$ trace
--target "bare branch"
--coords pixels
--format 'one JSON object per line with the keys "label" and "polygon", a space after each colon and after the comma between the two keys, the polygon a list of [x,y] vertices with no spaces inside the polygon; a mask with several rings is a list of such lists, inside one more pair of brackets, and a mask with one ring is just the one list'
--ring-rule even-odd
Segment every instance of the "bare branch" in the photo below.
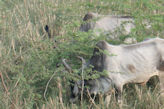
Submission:
{"label": "bare branch", "polygon": [[3,86],[7,94],[8,96],[9,94],[9,93],[4,81],[2,73],[0,71],[0,76],[2,83]]}
{"label": "bare branch", "polygon": [[72,73],[73,71],[71,67],[66,63],[66,59],[62,59],[62,62],[64,66],[69,73]]}
{"label": "bare branch", "polygon": [[90,62],[91,61],[87,62],[86,61],[83,57],[77,56],[77,58],[79,58],[82,62],[82,68],[79,69],[79,71],[83,69],[83,70],[88,67],[89,67]]}
{"label": "bare branch", "polygon": [[87,64],[84,58],[80,56],[77,56],[77,58],[79,58],[82,62],[82,69],[84,69]]}
{"label": "bare branch", "polygon": [[18,84],[20,80],[20,77],[15,84],[14,86],[14,90]]}
{"label": "bare branch", "polygon": [[62,90],[61,81],[59,77],[57,79],[58,83],[57,84],[59,91],[59,100],[61,104],[62,108],[63,109],[65,109],[63,102],[62,95]]}
{"label": "bare branch", "polygon": [[50,78],[46,85],[46,88],[44,92],[44,97],[47,102],[46,95],[47,89],[50,82],[55,75],[56,73],[55,71],[54,73]]}
{"label": "bare branch", "polygon": [[82,63],[82,70],[81,68],[82,72],[82,85],[81,98],[81,107],[82,105],[83,97],[84,85],[84,80],[83,73],[86,62],[83,57],[77,56],[77,58],[81,59]]}

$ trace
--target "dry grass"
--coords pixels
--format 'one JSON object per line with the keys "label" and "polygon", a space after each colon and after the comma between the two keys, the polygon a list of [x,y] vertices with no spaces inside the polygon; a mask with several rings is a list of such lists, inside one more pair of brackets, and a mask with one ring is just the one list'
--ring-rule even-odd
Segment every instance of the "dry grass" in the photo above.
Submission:
{"label": "dry grass", "polygon": [[[78,29],[82,21],[82,17],[89,11],[96,12],[103,14],[113,14],[130,15],[135,18],[136,27],[130,35],[136,37],[139,42],[146,37],[156,37],[154,36],[164,37],[164,21],[163,19],[164,15],[163,0],[137,0],[139,1],[131,0],[106,0],[102,1],[96,0],[27,0],[20,0],[8,1],[0,0],[0,66],[0,71],[3,76],[4,83],[0,83],[0,109],[29,109],[33,108],[50,109],[69,108],[73,109],[82,108],[89,108],[91,103],[84,99],[80,107],[80,103],[74,104],[69,103],[69,85],[68,81],[70,78],[77,79],[66,73],[68,71],[63,71],[64,68],[61,64],[61,59],[66,58],[69,62],[75,72],[81,65],[80,61],[76,59],[76,56],[82,56],[88,60],[91,55],[94,44],[99,40],[106,39],[103,37],[98,39],[90,40],[89,35],[91,33],[82,33],[78,31]],[[123,96],[123,102],[122,109],[163,109],[164,105],[158,94],[158,88],[153,91],[145,87],[126,87]],[[140,22],[146,19],[151,22],[152,27],[147,31]],[[44,100],[44,92],[48,81],[53,74],[53,72],[58,72],[50,82],[47,90],[46,97],[49,101]],[[109,108],[115,109],[120,108],[112,94],[112,99]],[[49,39],[44,29],[45,25],[49,26],[51,32],[52,38]],[[95,102],[96,107],[106,108],[104,103],[104,99],[100,100],[100,102]],[[119,42],[108,40],[108,42],[115,44],[122,43]],[[62,81],[57,81],[59,76]],[[54,44],[58,48],[54,49]],[[9,94],[5,94],[7,89]],[[6,88],[2,87],[5,83]],[[77,76],[77,73],[72,74]],[[119,37],[125,37],[124,35]]]}

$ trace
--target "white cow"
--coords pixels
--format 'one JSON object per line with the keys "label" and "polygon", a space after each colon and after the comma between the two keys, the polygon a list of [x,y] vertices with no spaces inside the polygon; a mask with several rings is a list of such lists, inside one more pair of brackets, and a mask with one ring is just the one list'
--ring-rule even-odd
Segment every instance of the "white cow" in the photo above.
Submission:
{"label": "white cow", "polygon": [[[92,88],[97,87],[97,90],[93,90],[95,91],[90,93],[94,93],[96,94],[100,92],[106,93],[112,89],[113,87],[117,90],[119,97],[118,95],[118,100],[121,100],[121,95],[123,88],[124,85],[128,83],[145,83],[153,76],[158,76],[160,81],[161,96],[162,95],[164,95],[164,47],[164,39],[158,38],[154,38],[152,39],[146,40],[142,42],[136,44],[126,45],[112,45],[106,42],[107,41],[102,41],[98,42],[95,49],[94,50],[93,55],[90,60],[90,64],[93,65],[93,70],[95,70],[101,72],[105,71],[109,74],[104,78],[107,78],[111,81],[99,81],[105,77],[101,77],[97,79],[92,80],[84,81],[84,85],[87,82],[91,84],[87,84],[91,88],[88,90],[92,90]],[[76,92],[76,96],[73,97],[75,97],[79,94],[81,90],[80,90],[78,85],[82,85],[76,83],[72,91],[73,91],[72,94],[75,94],[74,92]],[[90,81],[94,82],[98,81],[99,85],[90,83]],[[105,87],[103,86],[107,87],[106,91],[102,88],[99,87]]]}
{"label": "white cow", "polygon": [[[109,38],[114,39],[120,39],[117,37],[121,34],[128,35],[135,26],[134,23],[134,19],[132,17],[128,16],[122,16],[106,15],[100,15],[96,13],[90,13],[92,12],[88,13],[84,16],[83,20],[85,23],[81,25],[80,30],[80,31],[89,32],[87,31],[92,30],[94,34],[94,37],[99,36],[103,34],[103,35],[107,35]],[[137,39],[131,38],[134,40],[130,40],[130,43],[134,42],[135,44],[136,40]],[[129,38],[127,42],[128,44],[129,42]]]}

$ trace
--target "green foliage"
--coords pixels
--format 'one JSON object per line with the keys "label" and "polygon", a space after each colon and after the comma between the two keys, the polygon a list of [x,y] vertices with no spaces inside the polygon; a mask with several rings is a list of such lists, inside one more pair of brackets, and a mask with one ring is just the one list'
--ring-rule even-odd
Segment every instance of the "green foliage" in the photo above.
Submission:
{"label": "green foliage", "polygon": [[[77,105],[69,105],[68,99],[69,93],[69,80],[78,81],[81,77],[79,69],[81,66],[81,61],[76,56],[81,56],[87,60],[92,56],[93,49],[98,41],[105,40],[112,44],[119,44],[123,41],[111,40],[104,36],[100,37],[91,38],[93,35],[92,31],[85,33],[79,31],[79,27],[82,22],[83,16],[88,12],[97,12],[101,14],[128,15],[135,17],[135,23],[136,27],[132,30],[132,33],[127,36],[120,35],[119,37],[123,40],[127,37],[136,37],[139,42],[146,38],[159,36],[160,37],[164,37],[164,14],[163,0],[13,0],[15,1],[7,0],[0,0],[0,63],[1,61],[0,71],[3,75],[5,84],[8,88],[10,94],[7,95],[1,83],[0,94],[0,109],[16,108],[20,109],[25,108],[48,108],[61,107],[59,94],[60,90],[58,87],[58,77],[62,78],[62,91],[64,106],[67,108],[81,108]],[[156,93],[153,93],[146,89],[141,89],[142,93],[141,94],[139,88],[135,97],[127,92],[124,93],[124,102],[125,106],[122,108],[146,108],[155,108],[153,109],[162,108],[163,105],[158,98]],[[84,79],[93,79],[106,74],[105,72],[92,72],[92,74],[88,76],[91,72],[91,68],[84,71]],[[69,74],[61,63],[62,58],[67,59],[73,70],[73,74]],[[50,40],[44,29],[45,25],[50,26],[52,38]],[[47,101],[45,100],[44,95],[47,83],[53,74],[55,71],[55,75],[50,82],[46,94]],[[118,105],[114,99],[110,104],[110,108],[118,108]],[[151,27],[147,29],[143,22],[145,21],[151,24]],[[83,108],[87,108],[90,104],[84,101],[83,104]],[[98,106],[104,106],[103,104],[97,103]],[[129,97],[131,101],[128,101]]]}

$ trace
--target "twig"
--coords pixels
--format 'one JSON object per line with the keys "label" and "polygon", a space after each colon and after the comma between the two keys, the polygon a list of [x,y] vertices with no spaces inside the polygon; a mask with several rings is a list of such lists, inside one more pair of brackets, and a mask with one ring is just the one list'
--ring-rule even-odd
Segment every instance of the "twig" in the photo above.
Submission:
{"label": "twig", "polygon": [[72,73],[73,71],[71,67],[66,63],[66,59],[62,59],[62,62],[64,66],[69,73]]}
{"label": "twig", "polygon": [[88,90],[87,88],[87,92],[90,100],[93,105],[94,105],[96,109],[101,109],[95,104],[94,99],[93,100]]}
{"label": "twig", "polygon": [[4,72],[5,75],[8,80],[11,81],[11,80],[7,74],[8,73]]}
{"label": "twig", "polygon": [[84,69],[83,70],[89,66],[90,62],[91,61],[86,62],[84,58],[79,56],[76,57],[79,58],[81,60],[82,60],[83,65],[82,66],[84,67],[79,69],[80,72],[82,69]]}
{"label": "twig", "polygon": [[2,83],[3,86],[7,94],[7,96],[10,102],[14,105],[16,109],[18,109],[18,108],[14,102],[13,102],[9,96],[9,93],[4,81],[2,73],[0,71],[0,76]]}
{"label": "twig", "polygon": [[81,107],[82,105],[83,97],[84,85],[84,80],[83,73],[84,67],[86,63],[86,62],[82,57],[78,56],[77,56],[82,62],[82,85],[81,98]]}
{"label": "twig", "polygon": [[12,43],[11,41],[13,52],[14,50],[14,56],[16,56],[15,46],[15,42],[13,38],[12,41]]}
{"label": "twig", "polygon": [[[12,98],[7,95],[7,97],[12,104],[13,107],[14,105],[15,109],[19,109],[15,103],[14,104],[13,100],[10,99]],[[13,109],[12,107],[11,109]]]}
{"label": "twig", "polygon": [[82,71],[84,69],[87,64],[84,58],[79,56],[76,57],[79,58],[82,62]]}
{"label": "twig", "polygon": [[62,88],[60,78],[58,76],[58,80],[57,78],[58,81],[57,85],[58,83],[59,93],[59,100],[61,104],[62,108],[63,109],[65,109],[62,98]]}
{"label": "twig", "polygon": [[76,78],[80,79],[80,77],[76,75],[73,75],[73,71],[71,67],[67,64],[66,59],[62,59],[62,62],[65,68],[70,74],[68,75],[74,76]]}
{"label": "twig", "polygon": [[0,76],[2,83],[3,86],[7,94],[8,96],[9,94],[9,93],[4,81],[2,73],[0,71]]}
{"label": "twig", "polygon": [[44,93],[44,97],[47,102],[46,95],[47,89],[50,82],[55,75],[56,73],[55,71],[52,76],[50,78],[46,85],[46,87]]}
{"label": "twig", "polygon": [[14,86],[14,90],[18,84],[20,80],[20,77],[15,84]]}

